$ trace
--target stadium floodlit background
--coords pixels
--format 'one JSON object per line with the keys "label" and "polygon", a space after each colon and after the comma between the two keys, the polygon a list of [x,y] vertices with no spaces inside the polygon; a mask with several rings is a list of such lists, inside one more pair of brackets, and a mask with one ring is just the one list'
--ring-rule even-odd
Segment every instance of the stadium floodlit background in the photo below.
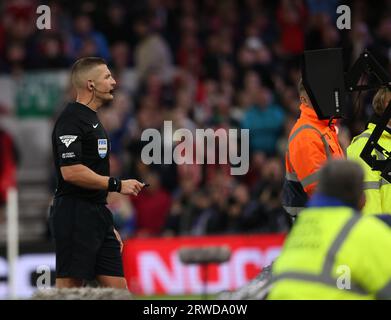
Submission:
{"label": "stadium floodlit background", "polygon": [[[391,57],[391,1],[284,0],[276,1],[246,0],[171,0],[75,1],[1,0],[0,5],[0,233],[0,298],[7,297],[8,266],[6,256],[6,190],[13,185],[17,185],[19,214],[19,253],[16,284],[18,297],[27,297],[34,292],[37,278],[37,266],[46,265],[54,270],[54,256],[46,221],[48,208],[55,186],[51,152],[51,131],[54,120],[67,101],[75,98],[68,80],[70,67],[75,60],[84,56],[99,56],[106,59],[118,83],[114,101],[100,110],[99,114],[112,142],[111,164],[112,176],[134,177],[152,184],[136,198],[111,193],[108,205],[113,212],[116,226],[126,243],[124,255],[125,270],[130,289],[140,295],[200,294],[203,289],[202,271],[196,266],[183,266],[178,259],[178,249],[185,245],[228,245],[232,251],[231,262],[211,267],[208,280],[209,293],[238,288],[246,283],[277,255],[289,226],[289,222],[281,206],[281,192],[284,173],[284,154],[289,132],[298,116],[299,106],[296,84],[300,76],[300,56],[305,49],[343,47],[346,67],[367,47],[388,70]],[[250,170],[246,175],[232,176],[227,165],[144,165],[140,157],[142,147],[141,134],[147,127],[162,130],[165,119],[173,121],[174,129],[186,128],[194,132],[196,128],[250,129]],[[352,112],[350,120],[339,123],[339,138],[343,147],[349,145],[351,138],[362,130],[371,113],[371,94],[362,94],[352,99],[360,109]],[[336,9],[341,3],[351,8],[351,30],[338,30]],[[51,11],[51,30],[37,29],[37,6],[47,4]]]}

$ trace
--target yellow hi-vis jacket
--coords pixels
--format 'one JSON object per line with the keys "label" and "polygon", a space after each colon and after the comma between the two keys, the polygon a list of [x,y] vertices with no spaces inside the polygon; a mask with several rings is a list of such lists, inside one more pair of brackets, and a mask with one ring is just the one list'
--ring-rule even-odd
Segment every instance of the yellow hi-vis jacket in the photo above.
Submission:
{"label": "yellow hi-vis jacket", "polygon": [[[361,159],[360,154],[368,140],[375,127],[375,124],[369,122],[367,130],[353,138],[352,142],[347,149],[347,155],[348,159],[354,160],[361,164],[365,174],[364,181],[364,187],[366,198],[366,204],[363,210],[363,214],[372,214],[387,213],[391,214],[391,184],[386,180],[380,177],[380,171],[374,171]],[[391,150],[391,133],[385,130],[378,142],[385,150]],[[383,154],[374,150],[373,154],[379,159],[385,159]]]}
{"label": "yellow hi-vis jacket", "polygon": [[364,216],[348,207],[314,207],[303,210],[298,217],[291,231],[286,239],[280,255],[273,264],[273,276],[268,299],[320,299],[324,300],[355,299],[391,299],[391,260],[388,255],[391,249],[391,231],[388,225],[373,215]]}

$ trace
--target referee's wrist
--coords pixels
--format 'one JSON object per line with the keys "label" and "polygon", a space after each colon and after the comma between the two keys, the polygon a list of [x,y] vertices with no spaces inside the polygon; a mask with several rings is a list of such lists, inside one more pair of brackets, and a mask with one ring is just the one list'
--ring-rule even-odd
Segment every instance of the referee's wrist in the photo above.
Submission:
{"label": "referee's wrist", "polygon": [[121,190],[122,185],[122,181],[119,179],[114,177],[110,177],[108,181],[108,189],[106,189],[110,192],[120,192]]}

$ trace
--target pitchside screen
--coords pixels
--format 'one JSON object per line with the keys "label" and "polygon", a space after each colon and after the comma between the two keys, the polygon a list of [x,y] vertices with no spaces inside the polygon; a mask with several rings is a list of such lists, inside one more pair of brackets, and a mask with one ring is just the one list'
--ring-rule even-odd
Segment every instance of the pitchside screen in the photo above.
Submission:
{"label": "pitchside screen", "polygon": [[344,81],[342,48],[336,48],[334,49],[328,49],[305,51],[302,63],[302,72],[303,84],[307,92],[319,119],[341,118],[347,115],[345,100],[345,85]]}

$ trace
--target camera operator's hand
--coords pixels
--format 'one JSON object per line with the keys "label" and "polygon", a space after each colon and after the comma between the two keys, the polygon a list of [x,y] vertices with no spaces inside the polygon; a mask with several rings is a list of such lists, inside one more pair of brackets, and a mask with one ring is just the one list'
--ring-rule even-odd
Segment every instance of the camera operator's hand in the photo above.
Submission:
{"label": "camera operator's hand", "polygon": [[144,183],[142,183],[134,179],[130,179],[126,180],[122,180],[121,183],[121,189],[120,193],[126,195],[133,195],[137,196],[144,186]]}

